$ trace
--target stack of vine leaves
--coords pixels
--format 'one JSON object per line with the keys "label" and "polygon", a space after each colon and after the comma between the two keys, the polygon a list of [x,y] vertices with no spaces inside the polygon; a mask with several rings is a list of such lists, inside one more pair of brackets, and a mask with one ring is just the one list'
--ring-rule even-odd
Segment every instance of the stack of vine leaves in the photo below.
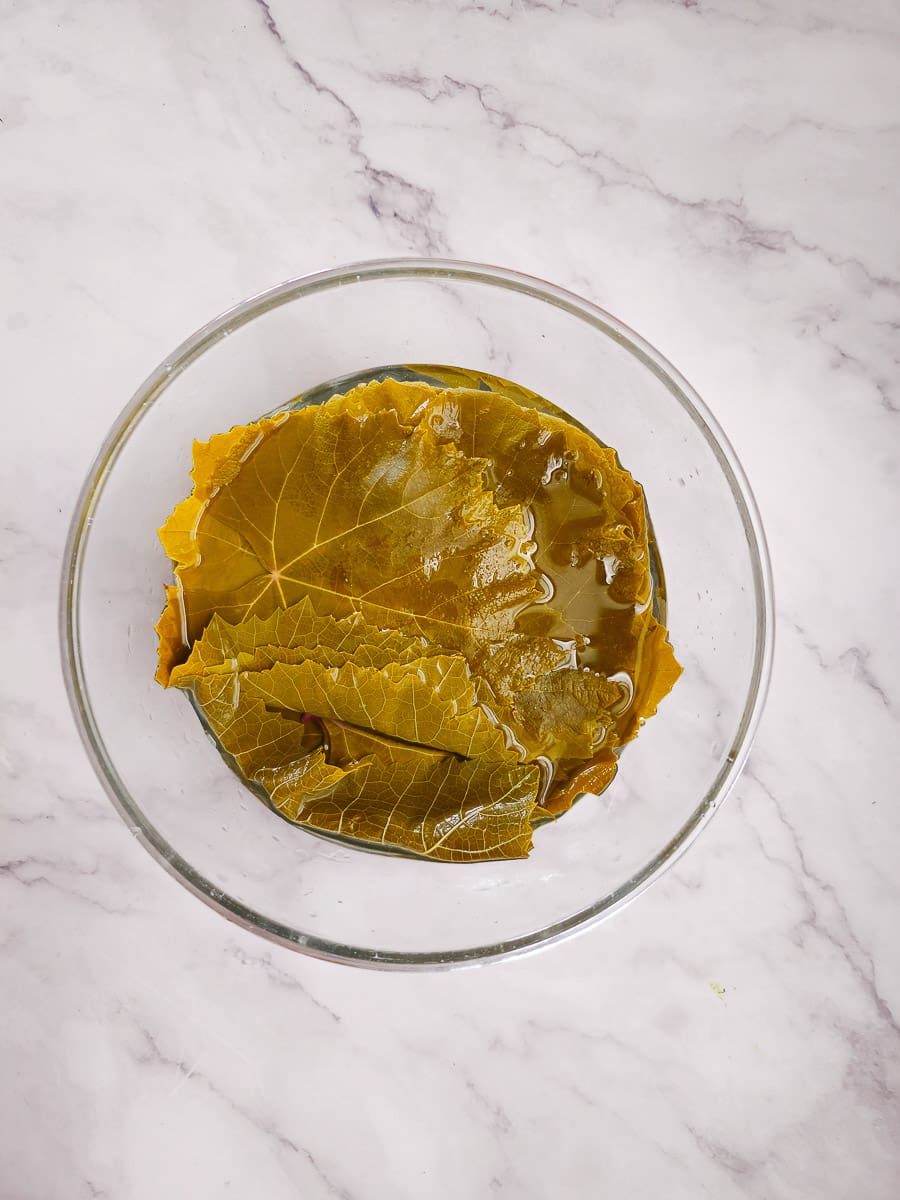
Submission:
{"label": "stack of vine leaves", "polygon": [[492,392],[387,379],[214,436],[193,446],[193,491],[159,530],[175,571],[159,626],[159,683],[190,690],[207,726],[238,773],[284,817],[313,831],[437,860],[458,862],[525,857],[536,827],[565,813],[582,793],[601,793],[616,773],[618,753],[672,687],[681,671],[654,610],[646,510],[642,491],[608,448],[568,421]]}

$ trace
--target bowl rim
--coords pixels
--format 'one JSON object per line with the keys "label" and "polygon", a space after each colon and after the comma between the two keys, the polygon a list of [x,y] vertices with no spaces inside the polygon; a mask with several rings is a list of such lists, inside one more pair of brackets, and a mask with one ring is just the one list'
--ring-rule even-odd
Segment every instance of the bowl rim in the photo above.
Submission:
{"label": "bowl rim", "polygon": [[[59,626],[63,672],[69,700],[81,740],[99,780],[133,835],[183,886],[233,923],[286,947],[322,959],[369,968],[414,970],[445,969],[518,956],[561,940],[614,914],[644,891],[678,860],[720,807],[744,765],[763,709],[771,672],[774,646],[774,605],[771,565],[759,511],[745,474],[727,437],[697,392],[659,351],[612,314],[570,291],[535,277],[506,268],[458,260],[403,257],[358,262],[290,279],[227,309],[181,343],[142,383],[116,419],[91,466],[76,503],[64,551],[60,593]],[[541,929],[501,942],[442,952],[377,950],[332,941],[292,927],[259,912],[222,891],[186,861],[145,816],[126,788],[105,746],[92,709],[80,652],[79,604],[83,555],[96,509],[113,466],[130,435],[169,384],[218,341],[262,314],[289,302],[348,284],[396,278],[464,281],[503,288],[545,302],[593,326],[627,350],[658,378],[695,424],[718,460],[740,515],[751,560],[756,617],[754,661],[746,700],[731,748],[702,800],[672,838],[637,872],[598,901]]]}

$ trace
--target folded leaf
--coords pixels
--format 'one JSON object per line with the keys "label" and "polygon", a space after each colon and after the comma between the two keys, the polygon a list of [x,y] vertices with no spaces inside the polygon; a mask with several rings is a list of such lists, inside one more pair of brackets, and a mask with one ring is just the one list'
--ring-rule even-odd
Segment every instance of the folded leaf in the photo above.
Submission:
{"label": "folded leaf", "polygon": [[298,664],[278,663],[268,670],[241,672],[239,676],[241,695],[262,700],[269,708],[310,713],[365,727],[394,738],[471,757],[504,758],[511,754],[510,738],[493,715],[479,703],[477,689],[463,657],[441,655],[405,664],[392,664],[379,671],[349,662],[340,667],[326,667],[310,659]]}
{"label": "folded leaf", "polygon": [[361,613],[355,612],[345,618],[321,617],[315,611],[308,598],[263,620],[255,616],[237,625],[230,624],[216,614],[195,643],[186,661],[172,668],[170,682],[174,686],[192,686],[195,679],[212,671],[265,670],[278,662],[296,663],[311,659],[329,666],[338,666],[348,662],[375,668],[413,661],[439,652],[423,639],[397,630],[381,629],[368,623]]}
{"label": "folded leaf", "polygon": [[228,683],[221,677],[198,684],[194,696],[201,707],[205,721],[222,748],[226,750],[243,776],[255,783],[262,772],[286,769],[302,761],[323,746],[322,724],[308,715],[269,711],[261,701],[245,696],[229,699],[227,692]]}
{"label": "folded leaf", "polygon": [[180,598],[181,590],[179,585],[167,585],[165,589],[166,603],[155,629],[159,639],[157,681],[167,686],[173,669],[183,659],[189,648],[184,639]]}
{"label": "folded leaf", "polygon": [[515,761],[461,760],[451,755],[421,754],[415,751],[386,757],[372,756],[346,769],[330,765],[320,750],[292,769],[263,774],[262,780],[275,808],[289,819],[322,831],[434,859],[456,862],[526,857],[532,847],[532,820],[541,771],[534,765],[519,765]]}
{"label": "folded leaf", "polygon": [[601,750],[595,758],[575,769],[555,787],[549,798],[542,803],[551,816],[556,817],[569,809],[578,797],[587,793],[600,794],[609,786],[616,774],[618,763],[616,755],[611,750]]}

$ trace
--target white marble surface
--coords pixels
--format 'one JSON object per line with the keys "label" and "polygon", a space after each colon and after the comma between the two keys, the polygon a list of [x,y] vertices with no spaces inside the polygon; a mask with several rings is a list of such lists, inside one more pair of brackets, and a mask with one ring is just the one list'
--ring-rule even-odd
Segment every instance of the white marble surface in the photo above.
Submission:
{"label": "white marble surface", "polygon": [[[900,12],[893,0],[484,0],[193,0],[6,1],[0,5],[0,412],[0,626],[5,668],[0,678],[0,1196],[5,1200],[287,1197],[736,1197],[894,1200],[900,1193],[900,867],[897,525],[900,493]],[[185,334],[231,303],[284,277],[358,258],[412,252],[490,260],[542,275],[597,299],[655,342],[701,390],[730,434],[755,486],[771,540],[778,597],[778,653],[770,702],[747,773],[702,839],[662,882],[614,920],[546,954],[478,970],[429,977],[364,973],[300,958],[231,927],[170,880],[129,835],[88,769],[62,694],[55,631],[59,559],[76,491],[106,428],[139,381]]]}

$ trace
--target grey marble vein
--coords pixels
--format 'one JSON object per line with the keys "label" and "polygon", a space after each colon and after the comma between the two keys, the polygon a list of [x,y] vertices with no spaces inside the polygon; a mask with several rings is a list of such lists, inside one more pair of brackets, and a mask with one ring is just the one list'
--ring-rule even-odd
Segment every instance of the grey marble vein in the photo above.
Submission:
{"label": "grey marble vein", "polygon": [[421,253],[436,255],[447,251],[448,247],[437,226],[440,215],[433,190],[419,186],[395,171],[376,164],[364,148],[364,128],[359,115],[334,89],[320,82],[292,53],[274,18],[269,4],[264,0],[253,0],[262,12],[265,27],[281,47],[288,62],[305,84],[337,105],[342,115],[347,147],[359,164],[359,171],[367,186],[366,203],[376,218],[399,225]]}

